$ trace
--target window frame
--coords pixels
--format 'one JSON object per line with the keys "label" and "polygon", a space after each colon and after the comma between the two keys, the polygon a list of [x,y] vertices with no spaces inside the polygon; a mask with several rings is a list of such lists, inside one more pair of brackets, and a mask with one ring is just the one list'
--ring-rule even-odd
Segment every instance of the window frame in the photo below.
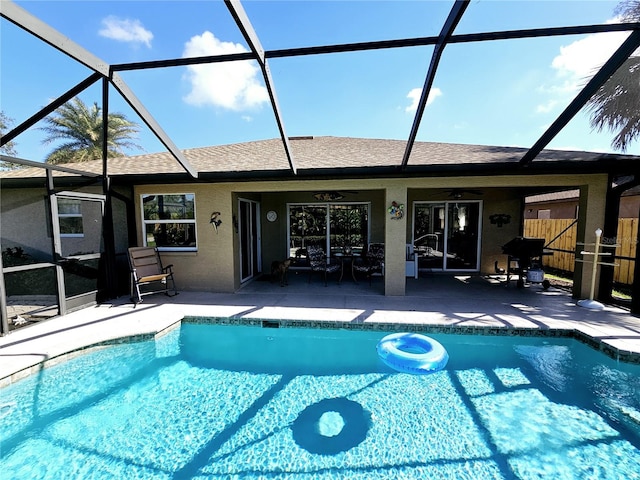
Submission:
{"label": "window frame", "polygon": [[[84,238],[85,235],[84,230],[84,225],[82,209],[82,201],[79,199],[66,197],[64,196],[60,196],[57,198],[58,204],[58,211],[57,215],[58,219],[58,223],[60,230],[60,238]],[[82,233],[62,233],[62,224],[63,224],[60,220],[64,218],[80,218],[81,221]],[[79,213],[60,213],[60,200],[76,203],[79,207]]]}
{"label": "window frame", "polygon": [[[331,237],[332,233],[330,225],[331,219],[331,207],[336,206],[342,206],[357,205],[365,206],[367,210],[367,229],[366,236],[369,242],[371,242],[372,218],[372,212],[371,201],[333,201],[331,202],[289,202],[286,204],[287,232],[287,245],[291,246],[291,208],[296,207],[307,207],[322,208],[326,210],[325,223],[325,240],[323,246],[324,250],[331,256]],[[296,256],[289,246],[285,255]],[[368,246],[364,244],[364,249]]]}
{"label": "window frame", "polygon": [[[147,225],[152,224],[194,224],[195,245],[191,246],[155,246],[158,251],[171,252],[198,252],[198,241],[196,203],[196,194],[193,192],[163,192],[161,193],[151,192],[139,194],[140,204],[140,212],[142,240],[143,246],[149,246],[147,240]],[[171,219],[163,220],[159,219],[149,220],[145,218],[144,203],[144,198],[151,196],[159,197],[160,196],[189,196],[193,196],[193,219]]]}

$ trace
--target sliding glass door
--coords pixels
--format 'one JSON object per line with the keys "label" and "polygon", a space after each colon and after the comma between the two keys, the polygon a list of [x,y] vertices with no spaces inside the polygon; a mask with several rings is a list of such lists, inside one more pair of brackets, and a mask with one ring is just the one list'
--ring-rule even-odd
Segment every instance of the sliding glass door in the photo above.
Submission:
{"label": "sliding glass door", "polygon": [[306,248],[312,245],[319,246],[329,255],[341,252],[345,247],[349,247],[356,252],[360,252],[365,249],[369,241],[369,203],[336,203],[332,204],[288,204],[289,217],[288,238],[289,252],[290,256],[299,258],[305,256]]}
{"label": "sliding glass door", "polygon": [[453,202],[418,202],[414,203],[413,236],[414,249],[419,256],[419,268],[449,271],[455,270],[468,271],[475,271],[479,270],[481,202],[477,201]]}
{"label": "sliding glass door", "polygon": [[239,246],[240,258],[240,277],[242,283],[252,278],[260,271],[261,257],[260,216],[260,203],[251,200],[239,199],[238,203],[239,221],[238,235],[240,244]]}

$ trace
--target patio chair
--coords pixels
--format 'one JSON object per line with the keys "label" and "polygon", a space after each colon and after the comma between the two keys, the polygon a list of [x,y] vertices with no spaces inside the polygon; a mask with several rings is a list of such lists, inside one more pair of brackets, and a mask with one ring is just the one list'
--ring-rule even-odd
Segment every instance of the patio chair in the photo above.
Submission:
{"label": "patio chair", "polygon": [[309,262],[310,268],[308,283],[310,283],[312,274],[315,272],[321,273],[323,277],[325,286],[327,286],[327,273],[335,273],[341,269],[341,265],[336,263],[332,264],[328,263],[326,255],[323,249],[317,246],[309,246],[307,249],[307,257]]}
{"label": "patio chair", "polygon": [[[153,247],[132,247],[128,249],[128,255],[131,273],[131,298],[134,303],[134,308],[137,304],[142,302],[142,297],[151,294],[164,292],[166,295],[173,296],[178,294],[176,288],[172,269],[173,265],[163,266],[157,249]],[[169,294],[170,281],[171,287],[173,294]]]}
{"label": "patio chair", "polygon": [[353,264],[353,268],[354,272],[365,274],[369,281],[370,286],[371,284],[373,275],[378,274],[384,276],[384,244],[380,243],[370,243],[365,256]]}

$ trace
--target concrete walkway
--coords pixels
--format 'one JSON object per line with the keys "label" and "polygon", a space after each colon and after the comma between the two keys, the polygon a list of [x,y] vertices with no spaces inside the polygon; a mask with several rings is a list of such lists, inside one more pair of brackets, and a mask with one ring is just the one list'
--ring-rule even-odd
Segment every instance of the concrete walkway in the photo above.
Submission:
{"label": "concrete walkway", "polygon": [[235,293],[182,292],[176,297],[157,295],[148,296],[135,309],[127,298],[88,308],[19,329],[0,339],[0,387],[40,370],[44,361],[50,363],[68,358],[69,352],[80,352],[88,346],[113,342],[124,337],[151,338],[178,323],[186,316],[252,320],[277,320],[286,325],[297,324],[301,321],[310,326],[352,327],[384,330],[432,328],[439,332],[483,334],[535,335],[541,334],[573,336],[621,360],[640,363],[640,319],[620,308],[607,306],[603,311],[594,311],[578,306],[566,290],[553,287],[546,291],[538,284],[519,289],[512,284],[507,286],[494,278],[437,276],[407,280],[407,295],[403,297],[383,296],[382,278],[375,278],[372,284],[347,282],[337,285],[334,280],[327,288],[317,277],[309,283],[306,275],[294,275],[286,287],[267,281],[254,281]]}

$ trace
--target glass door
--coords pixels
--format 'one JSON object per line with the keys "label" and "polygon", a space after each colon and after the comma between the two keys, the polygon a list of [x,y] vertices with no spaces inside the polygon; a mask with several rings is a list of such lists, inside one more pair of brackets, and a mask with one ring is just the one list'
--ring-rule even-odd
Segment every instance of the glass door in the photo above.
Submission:
{"label": "glass door", "polygon": [[415,202],[414,207],[414,249],[419,257],[419,268],[430,270],[454,271],[458,270],[475,271],[479,269],[479,256],[481,205],[481,201],[461,202]]}
{"label": "glass door", "polygon": [[99,272],[100,262],[103,251],[103,232],[104,196],[73,192],[63,192],[53,195],[51,200],[54,234],[54,248],[58,263],[57,273],[60,296],[65,299],[61,304],[61,314],[97,302],[100,276]]}
{"label": "glass door", "polygon": [[240,271],[241,283],[253,278],[260,271],[261,257],[261,251],[260,246],[261,242],[259,234],[260,230],[259,219],[259,203],[252,201],[243,199],[239,199],[238,212],[239,210],[239,227],[238,232],[240,244]]}
{"label": "glass door", "polygon": [[363,252],[368,244],[368,206],[361,204],[338,204],[330,206],[330,233],[329,238],[331,254],[348,252],[349,251],[359,255]]}
{"label": "glass door", "polygon": [[477,270],[479,259],[479,216],[480,204],[477,202],[453,202],[447,204],[448,219],[447,223],[446,262],[445,268],[449,270]]}
{"label": "glass door", "polygon": [[290,256],[296,258],[306,258],[306,249],[310,246],[319,246],[326,251],[327,245],[327,207],[314,205],[293,205],[289,207],[289,242]]}
{"label": "glass door", "polygon": [[432,203],[416,203],[414,209],[414,251],[419,257],[419,268],[425,268],[431,270],[444,270],[445,225],[445,213],[446,207],[445,203]]}
{"label": "glass door", "polygon": [[306,249],[310,246],[319,246],[330,256],[344,252],[345,247],[350,247],[352,252],[359,254],[365,249],[369,241],[369,204],[365,203],[349,204],[345,203],[321,204],[320,205],[308,204],[289,205],[289,236],[288,240],[290,256],[300,259],[306,257]]}

